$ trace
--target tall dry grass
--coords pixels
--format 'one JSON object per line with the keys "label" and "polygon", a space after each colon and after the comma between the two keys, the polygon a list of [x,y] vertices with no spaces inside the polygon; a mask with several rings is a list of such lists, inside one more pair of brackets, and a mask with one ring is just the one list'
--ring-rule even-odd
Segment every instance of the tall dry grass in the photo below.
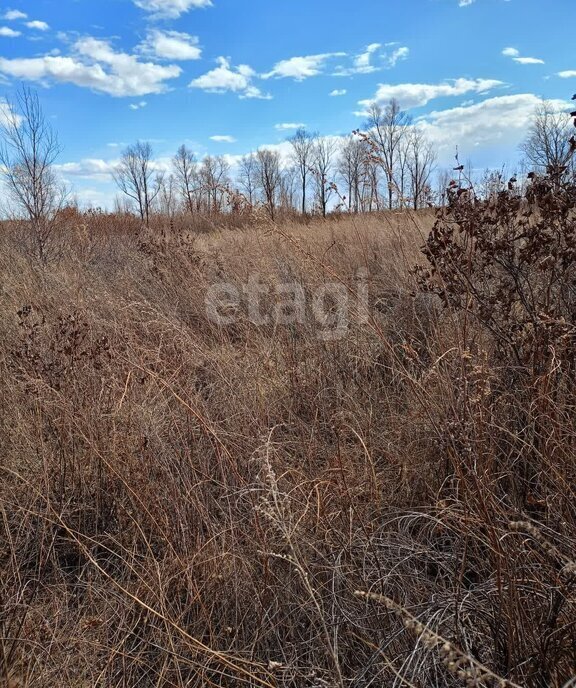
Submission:
{"label": "tall dry grass", "polygon": [[[486,334],[453,310],[443,311],[433,295],[421,293],[411,268],[425,260],[420,249],[433,224],[433,214],[394,213],[325,222],[192,232],[174,226],[144,234],[117,218],[70,218],[46,268],[29,259],[18,227],[6,227],[0,238],[0,406],[1,479],[0,484],[0,676],[7,685],[47,687],[344,686],[563,686],[576,671],[573,551],[575,542],[572,392],[553,419],[567,450],[534,443],[527,433],[506,439],[520,398],[513,386],[495,399],[492,386],[502,367]],[[325,342],[313,317],[298,326],[254,325],[242,309],[233,323],[222,327],[207,319],[204,296],[213,283],[224,280],[240,287],[254,274],[271,286],[297,280],[309,294],[326,280],[347,286],[353,306],[359,268],[368,269],[371,310],[367,324],[352,318],[346,337]],[[524,447],[541,480],[527,492],[518,473]]]}

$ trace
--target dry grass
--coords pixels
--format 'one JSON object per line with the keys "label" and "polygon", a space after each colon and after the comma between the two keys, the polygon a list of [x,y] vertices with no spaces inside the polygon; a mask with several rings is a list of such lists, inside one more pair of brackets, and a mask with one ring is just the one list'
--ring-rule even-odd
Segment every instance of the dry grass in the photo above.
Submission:
{"label": "dry grass", "polygon": [[[482,333],[471,338],[456,315],[443,314],[432,296],[418,295],[410,267],[423,260],[419,249],[432,225],[431,213],[338,218],[330,222],[188,232],[179,227],[145,235],[116,218],[70,218],[47,267],[41,269],[28,259],[17,228],[6,227],[0,241],[0,443],[2,447],[0,491],[0,683],[36,688],[250,686],[338,687],[490,685],[493,676],[527,687],[561,687],[573,676],[576,659],[573,558],[576,539],[574,455],[541,445],[530,455],[540,477],[528,503],[519,497],[518,451],[532,449],[528,435],[507,439],[516,402],[514,388],[494,403],[489,382],[499,374]],[[242,312],[233,324],[218,327],[206,317],[204,298],[210,285],[223,279],[240,286],[256,272],[269,285],[298,280],[308,292],[329,279],[356,293],[357,268],[368,268],[372,308],[369,324],[352,323],[345,339],[323,341],[313,320],[298,326],[253,325]],[[485,670],[484,679],[452,671],[443,642]],[[392,600],[436,643],[421,642],[396,612],[374,604],[369,594]],[[554,419],[570,446],[575,436],[569,402]],[[536,523],[535,529],[510,526],[511,521]]]}

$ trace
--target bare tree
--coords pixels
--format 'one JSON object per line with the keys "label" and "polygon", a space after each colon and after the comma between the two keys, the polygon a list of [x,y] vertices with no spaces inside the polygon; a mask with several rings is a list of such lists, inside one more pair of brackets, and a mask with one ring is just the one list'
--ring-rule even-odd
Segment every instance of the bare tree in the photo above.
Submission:
{"label": "bare tree", "polygon": [[296,132],[289,140],[292,147],[292,160],[299,175],[301,194],[301,209],[302,215],[306,215],[307,203],[307,193],[309,178],[314,156],[314,147],[317,136],[308,132],[304,128],[300,128]]}
{"label": "bare tree", "polygon": [[378,153],[381,159],[381,164],[387,184],[388,204],[389,209],[393,209],[395,196],[401,203],[403,194],[404,166],[402,151],[402,144],[407,135],[411,120],[409,116],[401,110],[399,103],[393,98],[384,109],[377,104],[373,104],[369,111],[367,126],[373,139],[378,147]]}
{"label": "bare tree", "polygon": [[263,200],[272,221],[275,220],[276,211],[282,178],[280,164],[280,157],[279,153],[265,149],[257,151],[257,174],[258,186],[262,193]]}
{"label": "bare tree", "polygon": [[207,212],[217,214],[223,211],[224,198],[230,184],[230,166],[223,156],[206,156],[203,160],[201,165],[200,172],[201,185],[206,195],[207,203]]}
{"label": "bare tree", "polygon": [[[374,157],[371,150],[367,150],[362,160],[361,189],[361,207],[363,212],[383,209],[380,192],[381,175],[380,173],[382,166]],[[368,141],[363,143],[368,149]]]}
{"label": "bare tree", "polygon": [[8,197],[19,213],[25,217],[30,224],[37,254],[41,260],[45,262],[48,243],[53,230],[55,215],[64,203],[66,192],[62,184],[57,179],[53,166],[61,151],[56,132],[46,121],[36,92],[23,87],[17,93],[13,102],[9,102],[0,129],[2,140],[0,147],[0,172],[5,183]]}
{"label": "bare tree", "polygon": [[365,142],[354,136],[349,136],[342,146],[337,166],[339,175],[345,186],[346,190],[346,199],[349,212],[359,213],[361,204],[361,182],[363,171],[363,164],[367,151]]}
{"label": "bare tree", "polygon": [[520,147],[531,165],[543,171],[555,172],[561,170],[570,163],[571,157],[569,140],[570,136],[569,132],[572,120],[566,113],[557,109],[551,102],[544,102],[536,109],[534,119],[529,129],[527,137]]}
{"label": "bare tree", "polygon": [[162,179],[162,175],[155,174],[152,161],[153,153],[151,145],[146,142],[139,142],[125,149],[120,162],[113,174],[116,184],[123,193],[136,203],[141,220],[145,225],[149,225],[152,203],[160,191]]}
{"label": "bare tree", "polygon": [[161,215],[167,216],[172,219],[176,213],[178,205],[177,188],[177,182],[176,177],[173,173],[169,175],[165,175],[159,178],[159,191],[156,202],[159,211]]}
{"label": "bare tree", "polygon": [[257,159],[254,153],[247,154],[240,159],[237,180],[242,192],[251,205],[254,204],[257,182]]}
{"label": "bare tree", "polygon": [[282,171],[280,189],[280,199],[279,204],[284,210],[293,211],[297,208],[296,202],[297,196],[297,188],[299,184],[299,174],[297,170],[294,166],[290,166]]}
{"label": "bare tree", "polygon": [[412,205],[415,210],[422,207],[425,203],[430,201],[431,195],[431,189],[430,182],[436,162],[436,152],[422,130],[416,127],[412,127],[406,139],[406,162],[410,180],[410,192],[412,201]]}
{"label": "bare tree", "polygon": [[314,145],[314,156],[313,160],[314,170],[314,178],[316,190],[316,196],[319,208],[323,216],[326,217],[328,204],[333,192],[333,181],[331,178],[334,166],[336,149],[336,145],[333,139],[324,137],[317,139]]}
{"label": "bare tree", "polygon": [[200,184],[198,176],[198,164],[194,153],[187,148],[186,145],[181,145],[173,159],[174,172],[176,179],[185,207],[190,214],[194,214],[197,207],[196,199],[200,190]]}

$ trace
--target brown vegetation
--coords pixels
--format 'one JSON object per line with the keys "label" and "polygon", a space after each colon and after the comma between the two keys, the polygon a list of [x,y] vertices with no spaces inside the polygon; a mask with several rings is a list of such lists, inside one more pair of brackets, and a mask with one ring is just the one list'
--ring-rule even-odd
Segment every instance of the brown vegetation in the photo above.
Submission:
{"label": "brown vegetation", "polygon": [[[54,238],[56,258],[40,268],[24,251],[18,226],[6,227],[1,240],[1,406],[2,481],[0,485],[2,670],[4,679],[23,686],[397,686],[483,685],[563,686],[572,676],[576,660],[573,556],[576,534],[574,503],[573,260],[559,272],[562,254],[550,249],[554,264],[540,253],[515,266],[532,294],[552,294],[546,315],[526,310],[506,267],[506,245],[496,240],[526,206],[505,191],[498,201],[479,205],[455,193],[427,242],[430,274],[420,250],[433,223],[433,214],[394,213],[279,227],[255,221],[253,228],[197,234],[176,229],[143,233],[120,217],[60,218],[67,229]],[[255,326],[242,309],[231,324],[219,327],[207,318],[204,299],[209,286],[223,279],[240,286],[256,273],[266,285],[299,281],[308,293],[327,280],[347,285],[354,305],[358,268],[368,269],[371,315],[366,325],[352,317],[346,337],[328,342],[318,336],[318,323]],[[548,248],[573,240],[574,222],[566,195],[563,207],[555,206]],[[542,207],[526,218],[541,234],[547,188],[533,188]],[[504,284],[509,298],[483,312],[483,296],[499,295]],[[499,331],[501,307],[519,329]],[[498,258],[498,270],[484,258],[491,250]]]}

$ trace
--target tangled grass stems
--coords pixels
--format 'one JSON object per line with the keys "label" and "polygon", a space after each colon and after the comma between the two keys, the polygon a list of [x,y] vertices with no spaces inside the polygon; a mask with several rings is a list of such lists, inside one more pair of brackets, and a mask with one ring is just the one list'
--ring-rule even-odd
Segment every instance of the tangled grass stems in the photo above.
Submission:
{"label": "tangled grass stems", "polygon": [[562,564],[560,575],[571,580],[576,578],[576,562],[561,552],[541,531],[535,524],[527,521],[512,521],[509,525],[511,531],[530,535],[539,546],[554,560]]}
{"label": "tangled grass stems", "polygon": [[288,553],[258,552],[264,557],[268,556],[288,562],[297,572],[306,591],[309,600],[315,609],[317,621],[320,625],[328,654],[334,670],[337,686],[341,688],[345,686],[334,636],[330,632],[326,620],[326,616],[321,596],[312,583],[310,575],[298,546],[296,536],[297,524],[294,524],[290,512],[289,502],[281,492],[276,474],[273,468],[271,458],[273,451],[272,439],[274,430],[272,428],[263,446],[259,448],[257,453],[261,458],[262,474],[261,478],[265,491],[256,508],[279,534],[288,548]]}
{"label": "tangled grass stems", "polygon": [[361,599],[374,601],[384,606],[402,620],[405,627],[422,642],[425,648],[431,651],[437,650],[446,668],[466,685],[472,688],[481,688],[485,686],[492,688],[523,688],[517,684],[501,677],[434,631],[415,617],[406,609],[389,598],[383,595],[362,591],[355,591],[355,596]]}
{"label": "tangled grass stems", "polygon": [[[105,570],[94,557],[91,551],[90,544],[95,544],[89,537],[70,528],[51,503],[45,501],[47,513],[33,512],[29,509],[22,509],[23,513],[37,518],[41,518],[46,522],[61,527],[74,542],[94,568],[120,593],[139,607],[165,623],[173,633],[181,637],[189,644],[191,649],[215,661],[219,665],[233,673],[235,681],[263,688],[274,688],[274,685],[249,669],[257,669],[267,674],[265,666],[256,662],[248,661],[240,657],[230,657],[225,653],[214,650],[198,639],[192,636],[160,610],[155,609],[138,596],[131,592]],[[31,490],[35,491],[38,498],[42,501],[44,496],[35,490],[34,486],[28,484]],[[13,477],[25,482],[23,477],[9,470]],[[221,673],[223,677],[227,676],[222,669],[216,669],[216,673]],[[197,663],[181,657],[193,665]],[[17,504],[11,504],[12,508],[17,508]],[[164,652],[169,652],[168,648],[164,648]],[[108,552],[113,555],[112,550]]]}

